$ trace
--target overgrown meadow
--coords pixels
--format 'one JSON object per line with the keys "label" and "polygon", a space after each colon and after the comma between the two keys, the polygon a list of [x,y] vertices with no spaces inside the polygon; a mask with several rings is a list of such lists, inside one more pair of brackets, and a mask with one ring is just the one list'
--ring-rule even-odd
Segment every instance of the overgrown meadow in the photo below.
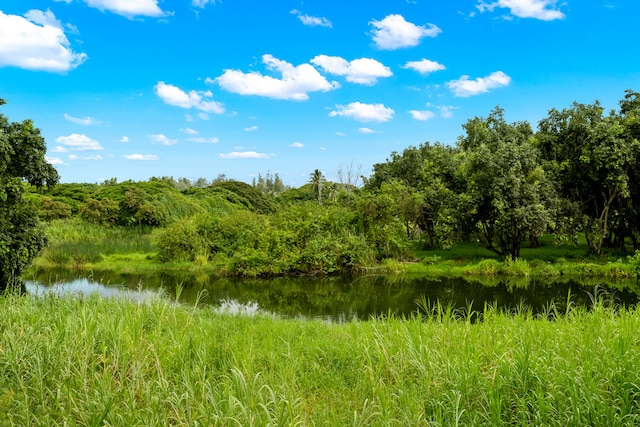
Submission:
{"label": "overgrown meadow", "polygon": [[0,298],[0,425],[124,425],[137,426],[160,425],[342,425],[366,426],[389,425],[638,425],[640,380],[639,308],[619,309],[596,296],[590,308],[569,307],[561,313],[552,306],[541,316],[533,316],[525,307],[506,313],[488,305],[482,313],[455,312],[445,307],[424,303],[422,314],[406,318],[380,318],[358,323],[330,324],[317,321],[287,321],[263,315],[243,316],[218,313],[213,310],[178,305],[163,297],[143,304],[116,299],[30,296]]}

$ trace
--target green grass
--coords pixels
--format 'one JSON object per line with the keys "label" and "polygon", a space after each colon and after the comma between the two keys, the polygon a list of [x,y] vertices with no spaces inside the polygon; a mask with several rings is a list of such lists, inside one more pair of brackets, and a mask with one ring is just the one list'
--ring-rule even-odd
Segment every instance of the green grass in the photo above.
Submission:
{"label": "green grass", "polygon": [[441,307],[425,307],[425,315],[406,319],[388,318],[349,324],[328,324],[317,321],[286,321],[264,316],[234,316],[178,305],[164,298],[143,304],[93,297],[83,299],[24,296],[0,297],[0,425],[116,425],[139,426],[158,425],[299,426],[516,425],[640,425],[640,343],[637,332],[640,328],[640,309],[615,309],[599,298],[590,309],[569,307],[563,314],[551,307],[544,316],[534,317],[524,308],[508,314],[487,306],[480,322],[470,323],[471,316]]}
{"label": "green grass", "polygon": [[[587,256],[587,247],[585,241],[578,241],[577,245],[554,245],[550,237],[541,238],[539,247],[522,249],[520,258],[513,260],[502,260],[494,254],[483,248],[476,242],[461,242],[446,250],[416,250],[413,255],[418,262],[407,262],[391,259],[364,269],[365,272],[379,272],[420,274],[433,277],[490,277],[494,276],[513,277],[597,277],[611,279],[634,279],[640,271],[640,258],[631,263],[621,254],[598,257]],[[64,268],[87,272],[114,271],[129,273],[143,273],[169,271],[187,271],[223,275],[228,274],[230,260],[222,255],[209,260],[206,256],[196,257],[195,262],[175,262],[160,263],[156,258],[157,250],[154,234],[159,231],[148,228],[109,226],[87,223],[79,218],[68,220],[54,220],[46,227],[50,243],[34,261],[33,266],[38,269]]]}

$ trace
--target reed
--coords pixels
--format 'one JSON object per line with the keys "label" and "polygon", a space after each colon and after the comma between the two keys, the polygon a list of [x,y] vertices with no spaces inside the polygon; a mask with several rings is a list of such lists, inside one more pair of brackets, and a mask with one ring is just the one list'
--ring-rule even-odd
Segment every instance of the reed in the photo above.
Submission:
{"label": "reed", "polygon": [[535,316],[524,306],[508,313],[487,305],[482,312],[458,311],[437,304],[410,318],[383,317],[359,323],[329,324],[318,321],[284,320],[265,315],[231,315],[193,306],[183,306],[166,297],[143,303],[114,299],[6,295],[0,299],[0,425],[285,425],[359,425],[363,426],[414,425],[640,425],[640,343],[636,337],[640,326],[640,308],[618,308],[594,291],[593,305],[587,309],[570,306],[562,312],[552,305],[542,316]]}

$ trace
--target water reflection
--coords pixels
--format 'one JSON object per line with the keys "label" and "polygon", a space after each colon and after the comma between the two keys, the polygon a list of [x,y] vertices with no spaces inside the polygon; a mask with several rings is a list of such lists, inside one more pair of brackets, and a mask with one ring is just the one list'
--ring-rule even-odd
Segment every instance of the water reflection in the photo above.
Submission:
{"label": "water reflection", "polygon": [[160,292],[183,303],[208,305],[222,311],[235,314],[252,315],[260,312],[273,314],[287,318],[312,318],[335,322],[343,322],[368,319],[373,316],[396,315],[410,315],[420,310],[419,302],[424,301],[432,305],[437,302],[455,309],[482,311],[486,303],[506,310],[525,306],[535,314],[545,311],[552,303],[559,312],[564,312],[568,305],[591,306],[595,292],[620,305],[633,305],[637,303],[639,291],[637,281],[607,282],[597,280],[576,282],[571,280],[542,280],[529,278],[438,279],[401,275],[380,275],[349,277],[344,276],[315,278],[306,277],[261,279],[234,279],[210,277],[206,275],[164,274],[155,275],[95,274],[90,277],[81,277],[71,271],[38,271],[27,284],[27,292],[53,292],[58,294],[75,293],[87,294],[96,292],[106,297],[123,296],[137,300],[147,300]]}

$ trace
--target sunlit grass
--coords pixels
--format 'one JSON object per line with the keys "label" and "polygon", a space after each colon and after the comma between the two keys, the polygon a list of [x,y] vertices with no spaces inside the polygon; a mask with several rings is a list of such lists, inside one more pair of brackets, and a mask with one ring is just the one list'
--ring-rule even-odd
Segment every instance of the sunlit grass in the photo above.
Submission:
{"label": "sunlit grass", "polygon": [[367,425],[639,425],[640,421],[640,342],[636,336],[640,326],[640,309],[617,309],[598,297],[591,308],[570,307],[561,313],[553,306],[536,318],[524,306],[508,314],[489,306],[481,313],[458,312],[443,306],[424,307],[424,314],[407,319],[387,318],[351,324],[328,324],[317,321],[287,321],[265,316],[234,316],[174,304],[170,298],[142,304],[91,297],[83,299],[27,296],[0,298],[0,425]]}

